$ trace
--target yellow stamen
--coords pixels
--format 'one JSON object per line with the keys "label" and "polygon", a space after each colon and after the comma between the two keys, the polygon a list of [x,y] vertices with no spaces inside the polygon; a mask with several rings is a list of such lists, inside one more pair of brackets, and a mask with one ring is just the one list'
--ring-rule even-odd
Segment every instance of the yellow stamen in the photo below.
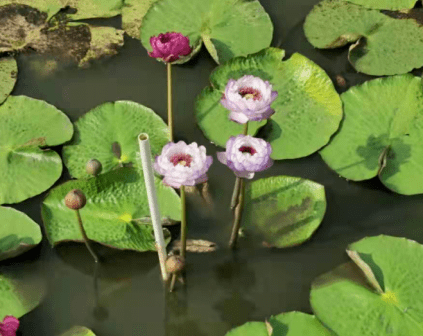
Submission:
{"label": "yellow stamen", "polygon": [[126,213],[122,215],[118,218],[121,220],[125,222],[130,223],[132,220],[133,219],[131,214]]}
{"label": "yellow stamen", "polygon": [[394,305],[397,305],[399,303],[398,300],[398,299],[395,293],[391,291],[388,291],[382,294],[382,300],[387,303]]}

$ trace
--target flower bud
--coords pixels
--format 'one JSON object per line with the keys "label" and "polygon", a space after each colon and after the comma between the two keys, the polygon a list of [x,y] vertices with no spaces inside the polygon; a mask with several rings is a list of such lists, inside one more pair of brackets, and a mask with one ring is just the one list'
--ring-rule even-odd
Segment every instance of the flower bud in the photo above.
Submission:
{"label": "flower bud", "polygon": [[174,256],[170,256],[166,261],[166,269],[168,273],[176,273],[181,271],[184,269],[185,265],[184,259],[182,257],[175,255]]}
{"label": "flower bud", "polygon": [[92,159],[87,162],[86,168],[86,172],[91,175],[96,176],[100,174],[102,170],[102,166],[101,162],[95,159]]}
{"label": "flower bud", "polygon": [[65,205],[69,208],[74,210],[78,210],[83,208],[85,206],[86,202],[86,197],[82,191],[77,189],[73,189],[66,195],[65,200]]}

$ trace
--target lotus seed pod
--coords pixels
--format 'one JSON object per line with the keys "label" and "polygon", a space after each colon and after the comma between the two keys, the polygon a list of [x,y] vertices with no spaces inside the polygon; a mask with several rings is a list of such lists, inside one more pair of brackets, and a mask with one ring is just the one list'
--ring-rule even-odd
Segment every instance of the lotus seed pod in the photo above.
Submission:
{"label": "lotus seed pod", "polygon": [[91,159],[93,160],[89,160],[86,166],[86,172],[91,175],[96,176],[100,174],[102,170],[102,166],[101,162],[95,159]]}
{"label": "lotus seed pod", "polygon": [[86,202],[86,197],[82,191],[77,189],[73,189],[66,195],[65,200],[65,205],[69,208],[74,210],[78,210],[83,208],[85,206]]}
{"label": "lotus seed pod", "polygon": [[166,269],[168,273],[176,273],[181,271],[184,269],[185,265],[184,259],[182,257],[175,255],[174,256],[170,256],[166,261]]}

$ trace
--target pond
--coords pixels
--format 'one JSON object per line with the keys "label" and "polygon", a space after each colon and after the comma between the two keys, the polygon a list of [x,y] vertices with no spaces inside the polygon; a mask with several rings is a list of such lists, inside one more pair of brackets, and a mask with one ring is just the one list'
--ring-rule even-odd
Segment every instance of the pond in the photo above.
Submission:
{"label": "pond", "polygon": [[[218,244],[217,252],[200,254],[188,253],[186,287],[179,286],[173,294],[166,293],[161,282],[157,254],[151,252],[141,253],[113,250],[98,244],[94,246],[106,260],[96,269],[91,257],[83,244],[64,243],[52,249],[45,238],[40,246],[16,258],[3,262],[1,268],[18,272],[25,268],[36,278],[47,282],[47,294],[41,305],[21,319],[20,334],[36,336],[57,335],[75,325],[87,326],[100,336],[131,335],[160,336],[223,336],[230,329],[251,320],[263,321],[272,315],[295,310],[311,313],[309,301],[310,285],[315,278],[348,260],[345,250],[347,245],[366,236],[383,234],[405,237],[423,243],[423,196],[403,196],[389,191],[377,178],[363,182],[352,182],[340,177],[325,164],[319,153],[301,159],[277,161],[271,169],[261,173],[259,177],[282,175],[296,176],[312,180],[325,186],[328,205],[323,223],[311,240],[300,246],[281,250],[267,248],[241,238],[238,250],[232,251],[226,246],[231,232],[232,214],[228,208],[234,181],[232,172],[216,161],[209,173],[209,185],[214,207],[206,207],[195,197],[188,197],[189,239],[205,239]],[[88,69],[80,69],[72,65],[60,65],[56,71],[48,73],[41,69],[42,59],[31,55],[18,56],[19,74],[13,95],[25,95],[46,101],[64,112],[74,121],[91,109],[105,102],[123,100],[135,101],[151,108],[166,121],[166,73],[164,65],[149,57],[139,41],[126,37],[124,46],[117,56],[93,62]],[[315,50],[306,39],[303,30],[304,18],[319,0],[261,0],[262,5],[271,16],[275,29],[272,45],[286,50],[288,57],[297,51],[320,65],[335,82],[336,75],[344,76],[349,86],[359,84],[374,77],[357,73],[347,60],[348,47],[332,50]],[[217,64],[204,49],[187,64],[174,67],[174,85],[175,139],[205,145],[210,156],[221,150],[209,142],[194,122],[194,100],[201,90],[209,84],[209,75]],[[40,206],[47,193],[43,194],[13,206],[41,224]],[[104,24],[119,27],[122,19],[119,17],[100,21]],[[71,178],[66,169],[57,185]]]}

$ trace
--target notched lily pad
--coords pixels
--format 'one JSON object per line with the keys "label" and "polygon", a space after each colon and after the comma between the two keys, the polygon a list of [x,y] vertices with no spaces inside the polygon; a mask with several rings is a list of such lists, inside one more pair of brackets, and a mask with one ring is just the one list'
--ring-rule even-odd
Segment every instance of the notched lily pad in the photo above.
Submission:
{"label": "notched lily pad", "polygon": [[[142,20],[141,33],[141,40],[146,50],[151,51],[150,38],[161,33],[174,31],[179,32],[189,37],[193,49],[198,51],[202,41],[217,63],[223,62],[233,57],[254,53],[269,46],[272,40],[273,26],[269,16],[265,11],[258,0],[241,0],[237,1],[227,0],[215,0],[211,1],[197,0],[163,0],[154,2]],[[151,1],[147,2],[138,13],[142,13]]]}
{"label": "notched lily pad", "polygon": [[[138,251],[156,251],[152,224],[144,221],[149,212],[148,201],[142,172],[132,168],[120,168],[93,178],[70,181],[53,189],[44,201],[42,207],[42,216],[48,238],[52,245],[65,241],[82,241],[82,237],[78,227],[74,211],[67,208],[64,204],[64,197],[71,189],[81,189],[87,197],[87,205],[80,211],[85,229],[89,238],[102,244],[119,249],[126,249]],[[173,189],[164,185],[157,177],[155,180],[162,217],[180,221],[180,199]],[[164,229],[167,243],[170,239],[169,230]]]}
{"label": "notched lily pad", "polygon": [[272,333],[270,333],[270,336],[335,336],[333,333],[323,326],[315,316],[299,312],[288,312],[290,313],[285,313],[274,316],[271,317],[268,322],[272,328]]}
{"label": "notched lily pad", "polygon": [[[368,272],[363,273],[359,267],[351,263],[340,267],[333,271],[318,278],[313,284],[311,294],[311,303],[313,310],[321,321],[328,326],[338,335],[352,336],[361,335],[365,336],[376,335],[394,335],[398,336],[417,335],[423,333],[423,279],[421,275],[421,270],[423,266],[423,246],[407,239],[387,236],[381,236],[366,238],[349,246],[349,250],[357,253],[373,275],[374,280],[369,281]],[[382,292],[377,291],[370,283],[376,280]]]}
{"label": "notched lily pad", "polygon": [[321,223],[326,210],[326,204],[325,191],[323,186],[314,182],[295,177],[281,176],[276,176],[255,181],[251,183],[247,184],[245,206],[243,220],[243,227],[253,232],[269,246],[280,248],[285,248],[301,244],[310,238]]}
{"label": "notched lily pad", "polygon": [[0,207],[0,261],[6,259],[15,257],[29,250],[40,243],[42,238],[40,227],[31,219],[27,215],[12,208]]}
{"label": "notched lily pad", "polygon": [[[282,61],[285,51],[275,48],[268,48],[256,54],[245,57],[235,58],[218,67],[211,75],[211,87],[206,87],[197,98],[196,103],[195,113],[198,124],[208,138],[218,145],[224,147],[229,138],[242,133],[242,126],[228,119],[229,111],[219,103],[229,79],[237,79],[245,75],[253,75],[269,81],[278,93],[278,98],[271,104],[276,113],[271,117],[267,130],[266,140],[270,142],[273,148],[272,159],[278,159],[299,158],[313,153],[329,142],[330,138],[336,131],[342,118],[342,107],[340,99],[328,75],[314,63],[300,54],[294,54],[287,60]],[[249,134],[254,135],[265,122],[249,122]]]}
{"label": "notched lily pad", "polygon": [[341,95],[344,105],[345,118],[339,131],[328,146],[320,152],[325,162],[340,175],[350,180],[359,181],[369,179],[378,176],[384,185],[398,193],[408,195],[423,193],[423,94],[421,78],[409,74],[372,80],[350,89]]}
{"label": "notched lily pad", "polygon": [[95,336],[95,334],[89,329],[85,327],[81,326],[77,326],[73,327],[64,333],[59,336]]}
{"label": "notched lily pad", "polygon": [[[150,109],[138,103],[127,101],[118,101],[111,103],[105,103],[88,112],[75,123],[75,134],[71,142],[63,148],[64,161],[71,175],[78,178],[89,176],[85,169],[87,161],[94,158],[100,161],[103,167],[102,172],[104,173],[122,166],[130,164],[142,166],[138,160],[139,147],[137,138],[140,133],[144,132],[149,134],[151,148],[153,155],[158,155],[163,147],[168,141],[168,128],[162,119]],[[118,146],[120,157],[116,156]]]}
{"label": "notched lily pad", "polygon": [[17,203],[39,194],[52,186],[60,176],[62,171],[62,162],[59,155],[54,151],[45,148],[49,146],[57,146],[71,139],[73,132],[73,126],[67,116],[53,106],[45,102],[24,96],[10,96],[0,107],[0,204],[9,203]]}
{"label": "notched lily pad", "polygon": [[365,7],[341,0],[325,0],[314,7],[306,19],[304,27],[306,36],[310,43],[317,48],[336,48],[354,42],[349,51],[349,59],[352,65],[360,72],[372,75],[392,75],[406,73],[423,65],[423,41],[421,37],[423,33],[423,27],[421,23],[423,19],[423,10],[419,8],[399,12],[391,11],[382,11]]}
{"label": "notched lily pad", "polygon": [[13,57],[5,57],[0,59],[0,104],[4,102],[4,101],[10,94],[14,87],[16,82],[18,69],[17,68],[17,63]]}

